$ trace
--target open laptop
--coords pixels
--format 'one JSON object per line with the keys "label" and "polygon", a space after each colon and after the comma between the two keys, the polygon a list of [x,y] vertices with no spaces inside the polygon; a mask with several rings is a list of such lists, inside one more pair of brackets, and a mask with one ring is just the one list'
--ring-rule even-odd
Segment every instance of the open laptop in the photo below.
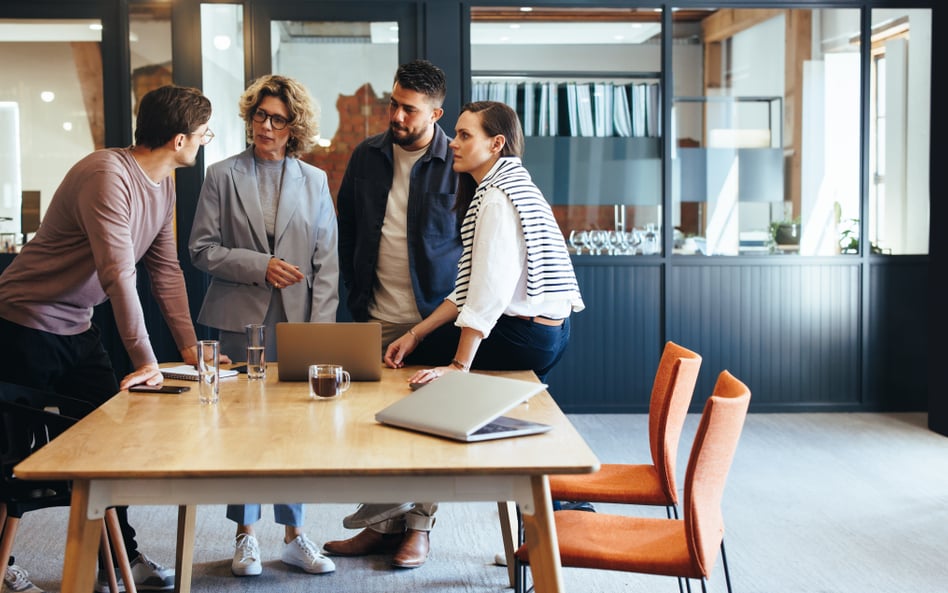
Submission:
{"label": "open laptop", "polygon": [[332,323],[282,322],[276,324],[276,339],[278,367],[278,377],[280,381],[307,381],[309,365],[325,363],[341,365],[349,373],[352,381],[378,381],[381,377],[382,362],[381,343],[381,324],[373,322],[338,322]]}
{"label": "open laptop", "polygon": [[533,434],[549,431],[553,426],[501,416],[503,414],[546,388],[546,384],[475,373],[452,372],[419,388],[400,400],[377,413],[375,419],[381,423],[467,442],[472,442]]}

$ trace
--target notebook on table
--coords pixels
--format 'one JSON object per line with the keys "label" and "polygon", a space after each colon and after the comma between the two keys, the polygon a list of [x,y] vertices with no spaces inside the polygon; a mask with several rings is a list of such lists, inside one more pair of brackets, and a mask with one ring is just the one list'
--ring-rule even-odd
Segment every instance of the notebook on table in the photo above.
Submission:
{"label": "notebook on table", "polygon": [[[185,364],[172,367],[160,368],[162,375],[166,378],[184,380],[199,381],[199,374],[196,368],[192,365]],[[220,378],[234,377],[238,375],[238,370],[226,369],[221,368],[219,371]]]}
{"label": "notebook on table", "polygon": [[374,419],[384,424],[427,433],[466,442],[472,442],[541,433],[551,430],[552,426],[508,417],[502,415],[545,389],[547,384],[476,373],[452,372],[421,387],[377,413]]}
{"label": "notebook on table", "polygon": [[381,324],[373,322],[341,322],[329,323],[284,322],[276,324],[276,336],[278,377],[280,381],[308,381],[308,369],[311,364],[339,364],[350,373],[351,381],[378,381],[381,377],[382,362],[381,343]]}

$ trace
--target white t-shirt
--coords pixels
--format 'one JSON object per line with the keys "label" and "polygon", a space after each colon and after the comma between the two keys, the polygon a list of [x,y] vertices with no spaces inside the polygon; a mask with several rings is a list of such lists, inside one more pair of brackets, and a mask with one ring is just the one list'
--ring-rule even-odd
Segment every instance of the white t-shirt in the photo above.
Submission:
{"label": "white t-shirt", "polygon": [[414,151],[408,151],[397,145],[393,145],[394,163],[394,174],[382,227],[376,271],[378,282],[368,309],[370,317],[394,323],[414,323],[422,320],[414,296],[409,270],[407,235],[407,210],[411,171],[414,165],[427,151],[427,147]]}

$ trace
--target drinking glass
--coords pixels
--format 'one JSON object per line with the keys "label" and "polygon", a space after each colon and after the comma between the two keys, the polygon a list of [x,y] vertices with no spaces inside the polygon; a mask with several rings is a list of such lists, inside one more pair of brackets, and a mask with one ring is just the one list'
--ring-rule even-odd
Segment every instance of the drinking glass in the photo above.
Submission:
{"label": "drinking glass", "polygon": [[220,356],[220,343],[216,340],[200,340],[198,344],[199,400],[201,404],[216,404],[219,400],[219,378]]}
{"label": "drinking glass", "polygon": [[265,347],[266,343],[266,326],[261,324],[249,324],[245,326],[247,341],[247,371],[248,379],[253,380],[265,379],[266,375]]}

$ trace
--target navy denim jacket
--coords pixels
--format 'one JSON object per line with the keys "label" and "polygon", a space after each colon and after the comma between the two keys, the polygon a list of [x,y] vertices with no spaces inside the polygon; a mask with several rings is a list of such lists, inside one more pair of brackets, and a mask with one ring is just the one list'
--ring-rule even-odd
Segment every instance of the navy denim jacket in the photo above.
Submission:
{"label": "navy denim jacket", "polygon": [[[417,307],[422,317],[428,316],[453,290],[457,273],[457,265],[461,252],[459,229],[465,212],[454,212],[457,188],[457,174],[452,170],[453,152],[448,146],[450,140],[436,123],[434,137],[427,152],[412,168],[408,202],[407,236],[410,274]],[[377,279],[376,266],[383,222],[393,175],[393,154],[391,132],[387,131],[361,142],[351,156],[337,196],[340,274],[347,290],[347,305],[354,321],[368,320],[368,308]]]}

